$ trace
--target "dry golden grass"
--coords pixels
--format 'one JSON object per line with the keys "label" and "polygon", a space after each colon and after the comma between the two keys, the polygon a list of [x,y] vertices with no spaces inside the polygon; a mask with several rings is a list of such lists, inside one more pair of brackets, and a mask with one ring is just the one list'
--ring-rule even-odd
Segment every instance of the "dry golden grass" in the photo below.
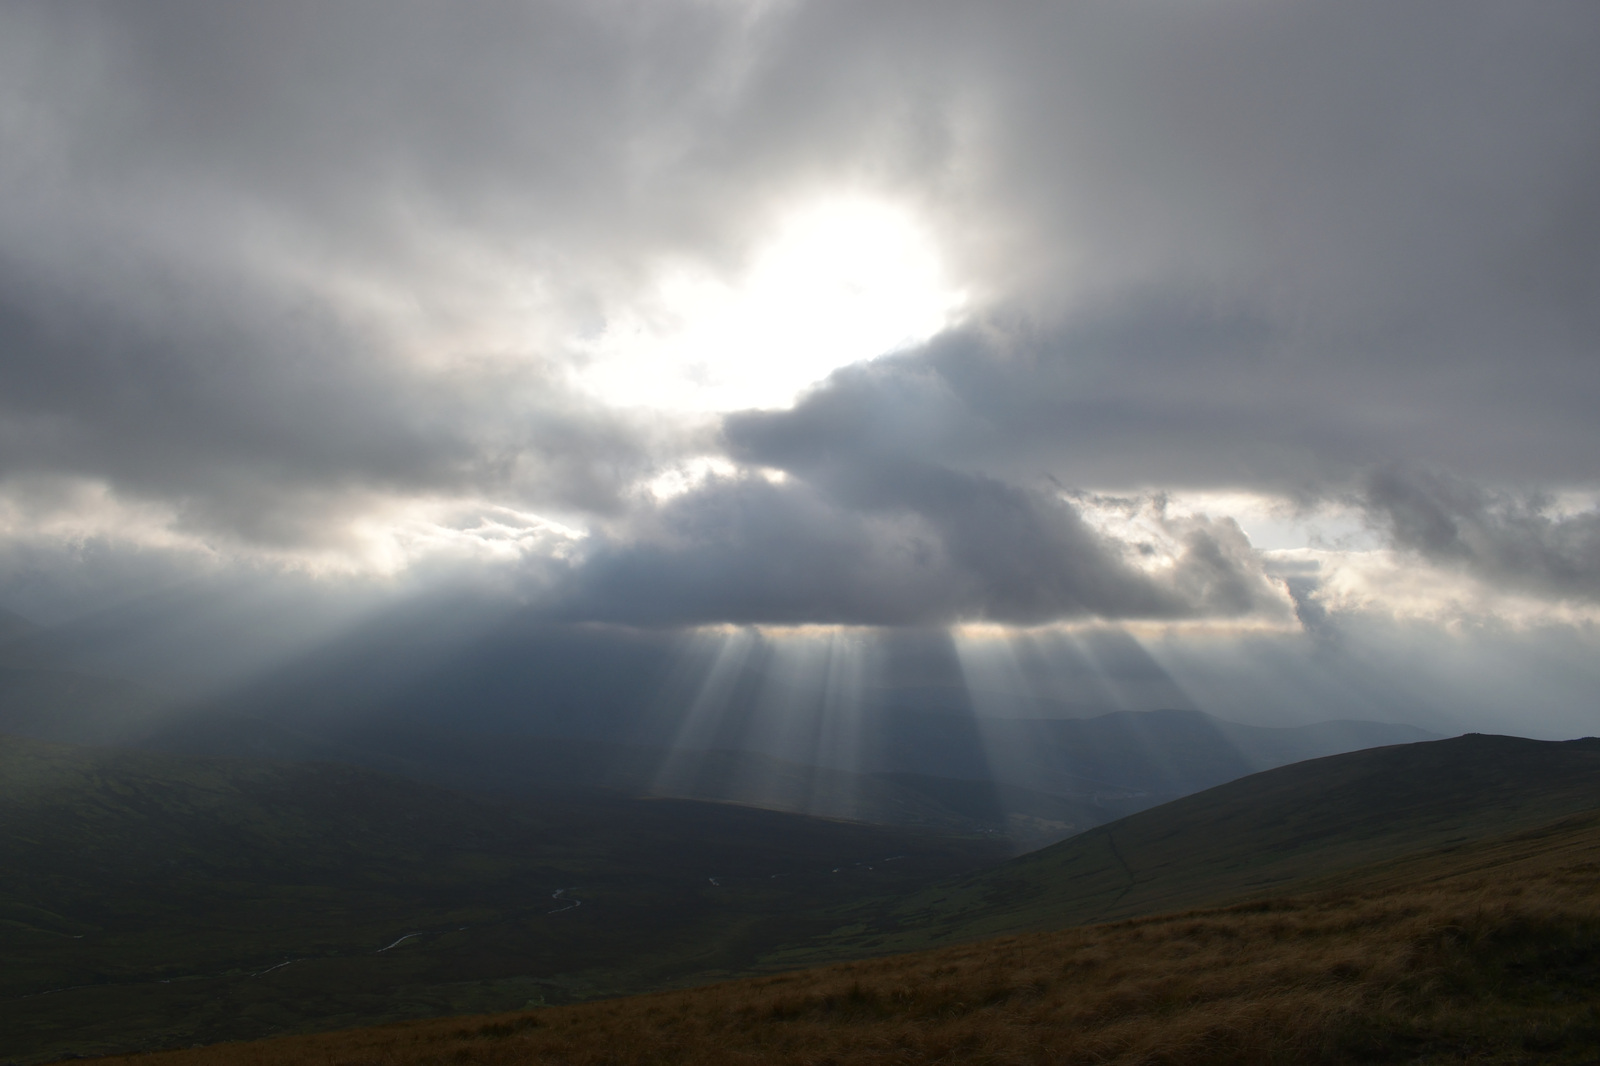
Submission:
{"label": "dry golden grass", "polygon": [[638,997],[495,1016],[449,1019],[107,1060],[144,1066],[426,1066],[461,1063],[583,1066],[956,1063],[1011,1064],[1398,1062],[1600,1062],[1600,817],[1589,815],[1481,844],[1369,869],[1334,892],[992,940],[932,951]]}

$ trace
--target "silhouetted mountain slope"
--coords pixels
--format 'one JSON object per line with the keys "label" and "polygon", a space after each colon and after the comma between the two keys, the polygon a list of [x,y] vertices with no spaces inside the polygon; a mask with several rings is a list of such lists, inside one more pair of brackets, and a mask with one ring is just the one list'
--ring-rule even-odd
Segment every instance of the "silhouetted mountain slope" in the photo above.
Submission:
{"label": "silhouetted mountain slope", "polygon": [[1357,866],[1550,821],[1563,815],[1600,808],[1600,739],[1550,742],[1474,734],[1448,740],[1367,750],[1287,766],[1254,775],[1121,819],[987,871],[921,892],[883,911],[861,909],[826,948],[844,955],[894,950],[1025,929],[1063,926],[1214,903],[1326,881]]}
{"label": "silhouetted mountain slope", "polygon": [[1285,728],[1243,726],[1191,711],[1119,712],[1085,720],[992,720],[922,714],[899,722],[904,735],[876,750],[895,754],[870,763],[871,747],[859,754],[870,773],[801,764],[758,751],[685,750],[561,737],[486,735],[386,724],[325,734],[325,739],[245,716],[194,715],[164,727],[145,742],[169,750],[292,758],[337,758],[464,788],[607,788],[625,793],[729,801],[756,806],[884,823],[1004,832],[1022,847],[1036,847],[1155,804],[1284,762],[1367,746],[1431,738],[1422,730],[1378,723],[1340,722]]}
{"label": "silhouetted mountain slope", "polygon": [[[1436,735],[1411,727],[1368,722],[1332,722],[1280,728],[1239,725],[1195,711],[1116,712],[1089,719],[984,719],[965,714],[895,713],[880,722],[862,724],[860,745],[846,753],[848,765],[822,761],[822,770],[848,775],[900,775],[995,783],[1106,808],[1112,817],[1271,767],[1359,748],[1436,739]],[[397,760],[390,766],[398,772],[417,772],[428,766],[459,772],[476,761],[473,779],[484,773],[506,786],[514,782],[517,764],[501,753],[515,750],[534,768],[524,783],[558,773],[565,785],[597,784],[637,791],[645,777],[651,789],[670,789],[673,775],[659,773],[664,762],[725,766],[726,770],[676,776],[698,782],[692,795],[757,802],[750,793],[713,789],[713,781],[767,780],[766,766],[786,768],[815,765],[731,741],[708,760],[705,749],[676,750],[661,745],[523,734],[484,734],[384,720],[368,725],[318,731],[299,726],[300,735],[318,736],[365,760],[378,752]],[[164,746],[184,742],[176,726],[160,741]],[[558,768],[538,752],[568,752]],[[735,751],[749,757],[744,766],[735,766]]]}
{"label": "silhouetted mountain slope", "polygon": [[[535,714],[520,731],[474,729],[478,701],[499,708],[511,698],[496,685],[524,692],[537,678],[495,661],[498,671],[453,693],[438,687],[461,670],[432,675],[433,705],[424,709],[411,691],[390,711],[368,705],[393,686],[374,677],[354,678],[305,705],[255,707],[263,692],[241,695],[242,708],[229,701],[186,708],[141,685],[50,665],[47,658],[0,667],[0,731],[78,744],[113,743],[189,754],[346,762],[469,790],[607,789],[631,795],[680,796],[891,824],[1003,833],[1020,849],[1036,848],[1111,819],[1268,767],[1346,750],[1432,738],[1414,727],[1352,721],[1279,728],[1240,725],[1194,711],[1122,711],[1081,719],[1008,719],[976,717],[965,711],[916,709],[903,701],[923,694],[939,708],[951,704],[950,686],[895,692],[897,702],[853,725],[856,742],[827,752],[797,749],[792,759],[744,734],[741,711],[730,713],[722,731],[699,739],[720,744],[711,748],[630,741],[626,734],[589,736],[540,732],[551,723]],[[389,657],[356,656],[370,672]],[[599,699],[614,720],[618,693]],[[339,709],[340,691],[362,711]],[[453,724],[445,710],[460,710],[466,725]],[[582,718],[580,704],[559,720]]]}
{"label": "silhouetted mountain slope", "polygon": [[612,993],[743,968],[781,942],[826,931],[819,909],[866,895],[903,891],[1004,857],[1000,842],[939,836],[718,804],[548,793],[511,804],[351,766],[192,758],[156,752],[78,748],[0,736],[0,1030],[10,1057],[173,1044]]}
{"label": "silhouetted mountain slope", "polygon": [[34,623],[13,612],[0,608],[0,655],[12,646],[36,634],[39,629]]}
{"label": "silhouetted mountain slope", "polygon": [[494,789],[512,793],[529,788],[603,788],[627,795],[699,799],[892,825],[923,826],[951,831],[1002,833],[1021,850],[1043,845],[1147,806],[1149,800],[1124,795],[1063,797],[988,781],[960,780],[905,773],[860,773],[795,763],[759,752],[679,750],[563,738],[442,734],[393,727],[343,739],[346,759],[461,788]]}
{"label": "silhouetted mountain slope", "polygon": [[160,699],[156,694],[134,683],[87,673],[37,665],[0,665],[0,732],[65,743],[100,744],[146,740],[161,730]]}
{"label": "silhouetted mountain slope", "polygon": [[155,695],[126,682],[66,671],[0,667],[0,731],[67,743],[125,745],[186,755],[354,763],[459,789],[512,793],[555,789],[604,790],[625,795],[699,799],[883,824],[932,827],[948,831],[1002,833],[1019,849],[1038,847],[1148,805],[1144,797],[1058,797],[1019,787],[910,774],[865,774],[795,763],[758,752],[687,751],[575,738],[491,735],[420,729],[400,724],[318,734],[252,716],[218,709],[168,713]]}
{"label": "silhouetted mountain slope", "polygon": [[1036,847],[1122,815],[1271,766],[1355,748],[1426,739],[1432,735],[1410,727],[1364,722],[1332,722],[1284,729],[1241,725],[1193,711],[1117,712],[1087,719],[982,719],[963,714],[894,712],[865,734],[848,767],[809,764],[752,749],[672,749],[659,745],[523,733],[486,733],[401,720],[274,718],[217,707],[172,711],[154,693],[129,683],[70,671],[30,667],[0,668],[0,730],[70,743],[116,743],[189,754],[347,762],[467,789],[602,788],[634,795],[662,795],[723,801],[881,823],[1002,832],[1021,847]]}

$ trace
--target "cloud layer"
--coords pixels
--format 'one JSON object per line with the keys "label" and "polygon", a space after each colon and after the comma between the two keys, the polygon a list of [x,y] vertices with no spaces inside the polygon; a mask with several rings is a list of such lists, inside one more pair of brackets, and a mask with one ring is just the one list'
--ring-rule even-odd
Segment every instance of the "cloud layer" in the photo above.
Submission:
{"label": "cloud layer", "polygon": [[[1313,615],[1329,574],[1287,585],[1228,512],[1163,510],[1162,493],[1245,493],[1301,517],[1342,508],[1417,567],[1557,605],[1599,597],[1592,425],[1600,390],[1600,18],[1593,4],[1328,3],[1082,4],[583,2],[473,4],[10,4],[0,16],[0,508],[9,559],[65,558],[91,544],[164,575],[178,552],[215,566],[461,574],[475,564],[555,618],[645,624],[1043,622],[1097,618],[1286,625]],[[835,371],[788,409],[700,414],[613,403],[583,383],[596,338],[623,321],[677,329],[662,286],[687,271],[735,287],[792,212],[838,197],[885,203],[915,219],[966,302],[965,320],[927,343]],[[646,486],[706,455],[728,468],[665,498]]]}

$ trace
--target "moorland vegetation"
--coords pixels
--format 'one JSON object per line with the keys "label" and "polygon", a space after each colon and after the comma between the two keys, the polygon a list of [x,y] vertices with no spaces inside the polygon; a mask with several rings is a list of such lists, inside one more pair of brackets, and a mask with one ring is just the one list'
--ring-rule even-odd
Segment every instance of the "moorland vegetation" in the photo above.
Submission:
{"label": "moorland vegetation", "polygon": [[[364,771],[209,762],[159,763],[160,756],[29,747],[13,748],[6,847],[28,879],[1,934],[41,967],[100,951],[102,967],[83,988],[12,999],[3,1031],[51,1037],[17,1062],[94,1050],[93,1027],[115,1015],[124,1046],[169,1047],[277,1028],[305,1034],[139,1058],[143,1066],[490,1063],[1329,1062],[1595,1062],[1600,1043],[1600,739],[1557,743],[1473,736],[1331,756],[1256,775],[1111,823],[1030,855],[974,871],[971,845],[944,838],[903,838],[920,849],[886,862],[816,866],[840,847],[889,842],[884,830],[724,807],[633,807],[529,814]],[[288,966],[260,963],[211,974],[152,966],[153,954],[192,938],[195,951],[281,950],[286,937],[372,936],[399,917],[426,913],[441,920],[424,935],[384,945],[314,944]],[[313,1034],[366,1021],[468,1011],[489,992],[527,994],[523,1011]],[[589,874],[582,911],[525,889],[581,869]],[[135,882],[94,882],[114,859]],[[29,783],[70,779],[64,796]],[[539,966],[588,966],[540,979]],[[708,861],[738,877],[703,877]]]}
{"label": "moorland vegetation", "polygon": [[78,747],[0,736],[0,1064],[171,1046],[593,998],[746,972],[773,949],[832,929],[831,907],[867,896],[903,894],[960,872],[995,864],[1009,853],[1002,841],[818,819],[729,805],[554,792],[502,802],[347,765],[185,757],[127,749]]}
{"label": "moorland vegetation", "polygon": [[1600,1040],[1600,816],[1591,814],[1350,872],[1342,888],[1304,895],[1272,895],[1228,906],[994,939],[928,951],[638,997],[484,1017],[448,1019],[113,1060],[116,1066],[436,1066],[451,1063],[582,1066],[969,1063],[1001,1064],[1566,1063],[1593,1063]]}

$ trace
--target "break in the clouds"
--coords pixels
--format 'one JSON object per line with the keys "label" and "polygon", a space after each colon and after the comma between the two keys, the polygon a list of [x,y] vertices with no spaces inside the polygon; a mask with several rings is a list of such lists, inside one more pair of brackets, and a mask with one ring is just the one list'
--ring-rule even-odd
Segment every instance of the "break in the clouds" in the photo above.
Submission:
{"label": "break in the clouds", "polygon": [[1582,623],[1597,598],[1595,424],[1600,388],[1600,14],[1592,3],[1258,3],[545,2],[471,4],[12,3],[0,15],[0,530],[14,603],[89,602],[104,558],[107,602],[191,569],[499,585],[549,619],[659,625],[742,623],[947,624],[1114,620],[1316,629],[1333,613],[1456,620],[1469,614]]}

